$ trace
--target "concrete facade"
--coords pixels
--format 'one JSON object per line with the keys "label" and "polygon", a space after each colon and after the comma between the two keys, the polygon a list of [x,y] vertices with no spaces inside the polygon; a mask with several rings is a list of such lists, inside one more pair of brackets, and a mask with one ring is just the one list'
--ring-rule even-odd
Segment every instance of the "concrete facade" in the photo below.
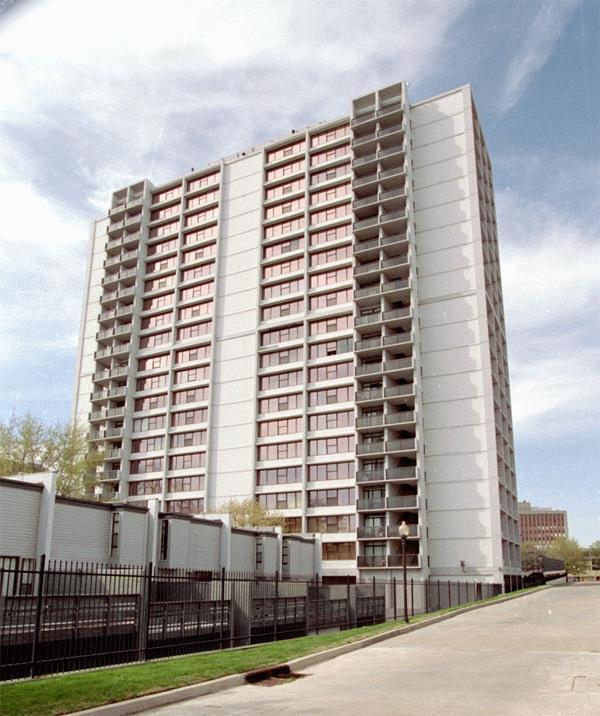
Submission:
{"label": "concrete facade", "polygon": [[109,215],[94,227],[81,341],[74,418],[90,426],[90,438],[106,457],[99,478],[101,497],[137,504],[159,499],[162,510],[198,515],[214,512],[226,500],[252,498],[286,516],[288,533],[321,533],[325,574],[391,575],[402,566],[400,522],[409,524],[408,563],[412,576],[497,581],[520,572],[513,437],[491,168],[469,86],[411,105],[403,82],[352,100],[349,116],[316,124],[279,140],[250,148],[161,186],[142,181],[113,193]]}

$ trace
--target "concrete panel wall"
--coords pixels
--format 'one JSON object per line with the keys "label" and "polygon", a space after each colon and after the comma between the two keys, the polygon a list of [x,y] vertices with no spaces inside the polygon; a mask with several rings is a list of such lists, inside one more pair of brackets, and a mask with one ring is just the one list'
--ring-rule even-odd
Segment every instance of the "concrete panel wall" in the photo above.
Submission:
{"label": "concrete panel wall", "polygon": [[111,518],[112,513],[110,509],[67,503],[57,502],[55,506],[50,559],[57,559],[79,561],[94,561],[107,562],[109,558]]}
{"label": "concrete panel wall", "polygon": [[255,445],[256,386],[258,306],[259,299],[262,187],[262,153],[225,162],[222,178],[222,200],[221,233],[219,248],[219,277],[216,313],[216,337],[213,352],[213,381],[211,399],[211,423],[206,501],[207,509],[212,511],[229,498],[243,499],[252,495],[254,485],[253,472]]}
{"label": "concrete panel wall", "polygon": [[25,489],[19,486],[12,486],[1,483],[0,488],[0,555],[5,556],[16,556],[30,558],[36,558],[36,551],[41,492]]}
{"label": "concrete panel wall", "polygon": [[231,552],[230,569],[233,571],[250,571],[254,572],[255,568],[256,556],[255,535],[246,533],[232,532],[231,537]]}
{"label": "concrete panel wall", "polygon": [[135,512],[124,510],[120,513],[118,556],[119,563],[124,564],[140,564],[142,565],[146,563],[146,554],[148,527],[148,515],[140,512]]}
{"label": "concrete panel wall", "polygon": [[485,321],[485,297],[477,205],[477,184],[472,175],[474,148],[468,89],[459,90],[411,108],[415,212],[421,351],[423,412],[427,493],[426,523],[432,576],[460,577],[472,574],[500,577],[494,542],[498,538],[491,514],[491,485],[497,478],[494,458],[493,406],[485,376],[489,366],[488,336]]}

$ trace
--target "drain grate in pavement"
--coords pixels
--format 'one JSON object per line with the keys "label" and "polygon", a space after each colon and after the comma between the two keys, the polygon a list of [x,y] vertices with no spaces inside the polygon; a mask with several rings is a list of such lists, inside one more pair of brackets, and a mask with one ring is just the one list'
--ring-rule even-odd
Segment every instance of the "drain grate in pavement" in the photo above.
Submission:
{"label": "drain grate in pavement", "polygon": [[578,675],[573,678],[571,690],[576,692],[593,693],[600,692],[600,676],[592,676]]}
{"label": "drain grate in pavement", "polygon": [[287,683],[296,679],[308,676],[308,674],[296,673],[291,671],[289,665],[285,664],[249,672],[245,673],[245,682],[248,684],[262,686],[273,686]]}

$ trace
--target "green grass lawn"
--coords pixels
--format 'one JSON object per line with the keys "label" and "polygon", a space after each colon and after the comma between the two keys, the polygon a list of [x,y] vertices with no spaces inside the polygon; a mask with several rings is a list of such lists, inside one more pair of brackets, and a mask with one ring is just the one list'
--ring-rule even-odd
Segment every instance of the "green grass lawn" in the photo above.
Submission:
{"label": "green grass lawn", "polygon": [[[5,716],[55,716],[196,683],[289,661],[293,659],[394,629],[404,624],[400,620],[376,625],[258,645],[248,648],[206,653],[127,666],[48,677],[0,685],[0,715]],[[468,604],[410,618],[413,623],[468,606]],[[503,597],[489,598],[487,604]],[[521,590],[531,592],[537,589]]]}

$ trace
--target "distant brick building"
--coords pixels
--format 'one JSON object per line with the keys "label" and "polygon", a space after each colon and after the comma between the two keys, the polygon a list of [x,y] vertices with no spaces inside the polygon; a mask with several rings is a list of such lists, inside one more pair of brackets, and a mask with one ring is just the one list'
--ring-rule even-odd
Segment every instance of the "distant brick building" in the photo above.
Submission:
{"label": "distant brick building", "polygon": [[547,546],[558,537],[568,537],[567,511],[549,508],[532,506],[529,502],[524,501],[518,503],[520,537],[521,543],[529,542],[541,547]]}

